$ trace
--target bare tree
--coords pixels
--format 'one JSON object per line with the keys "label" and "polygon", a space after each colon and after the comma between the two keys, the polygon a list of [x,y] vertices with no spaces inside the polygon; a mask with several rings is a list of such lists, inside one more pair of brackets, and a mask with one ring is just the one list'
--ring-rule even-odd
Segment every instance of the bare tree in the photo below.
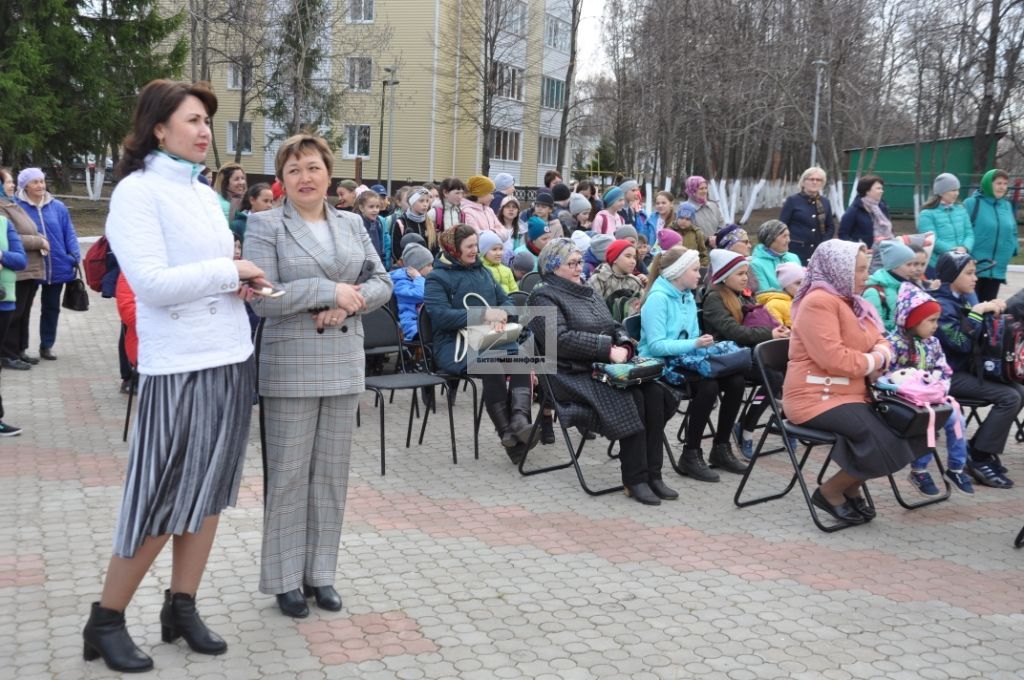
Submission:
{"label": "bare tree", "polygon": [[559,141],[556,164],[558,172],[562,174],[565,161],[566,148],[569,136],[570,119],[575,91],[575,80],[578,32],[582,13],[582,0],[567,0],[569,4],[570,15],[569,28],[569,60],[565,77],[565,91],[560,122]]}

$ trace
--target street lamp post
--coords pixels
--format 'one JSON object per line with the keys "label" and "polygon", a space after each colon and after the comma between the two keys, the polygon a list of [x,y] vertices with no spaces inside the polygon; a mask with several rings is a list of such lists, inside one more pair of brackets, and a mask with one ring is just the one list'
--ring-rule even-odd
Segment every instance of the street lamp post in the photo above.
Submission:
{"label": "street lamp post", "polygon": [[387,76],[382,82],[381,106],[379,132],[377,180],[379,182],[382,177],[383,149],[385,104],[387,92],[387,88],[391,82],[393,75],[393,67],[385,67],[384,70]]}
{"label": "street lamp post", "polygon": [[817,146],[820,104],[820,96],[822,73],[823,68],[829,63],[821,58],[811,63],[817,68],[815,100],[812,134],[811,167],[817,166]]}
{"label": "street lamp post", "polygon": [[388,147],[387,178],[386,189],[389,197],[391,196],[392,180],[392,160],[393,140],[394,120],[395,98],[395,88],[401,83],[393,78],[397,75],[397,65],[387,70],[390,71],[391,78],[388,83],[390,87],[389,119],[388,128]]}

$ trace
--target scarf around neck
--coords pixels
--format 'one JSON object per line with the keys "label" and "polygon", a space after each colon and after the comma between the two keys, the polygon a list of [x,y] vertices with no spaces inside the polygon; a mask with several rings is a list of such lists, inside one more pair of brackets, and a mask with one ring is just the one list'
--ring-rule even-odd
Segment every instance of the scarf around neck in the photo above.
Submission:
{"label": "scarf around neck", "polygon": [[890,239],[894,237],[891,220],[884,213],[881,209],[879,200],[863,196],[860,201],[871,217],[874,229],[874,239],[876,242],[882,240]]}

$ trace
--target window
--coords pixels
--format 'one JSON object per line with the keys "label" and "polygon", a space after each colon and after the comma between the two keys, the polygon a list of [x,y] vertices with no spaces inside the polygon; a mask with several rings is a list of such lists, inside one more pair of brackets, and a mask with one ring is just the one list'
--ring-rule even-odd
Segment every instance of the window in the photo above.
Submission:
{"label": "window", "polygon": [[348,21],[351,23],[372,23],[374,20],[374,0],[349,0],[349,12]]}
{"label": "window", "polygon": [[500,96],[505,97],[519,101],[523,101],[524,97],[524,89],[523,85],[524,75],[523,69],[494,61],[492,64],[492,77],[494,84],[495,93]]}
{"label": "window", "polygon": [[520,132],[495,128],[490,131],[491,158],[499,160],[516,161],[520,161]]}
{"label": "window", "polygon": [[538,164],[556,166],[560,142],[557,137],[540,136],[539,141]]}
{"label": "window", "polygon": [[550,14],[545,17],[545,45],[561,52],[568,53],[570,48],[570,24]]}
{"label": "window", "polygon": [[252,154],[252,122],[243,122],[240,130],[237,121],[228,121],[228,130],[227,149],[229,153],[233,153],[240,149],[243,154]]}
{"label": "window", "polygon": [[227,66],[227,89],[232,90],[241,90],[243,85],[242,70],[238,64],[234,63],[229,63]]}
{"label": "window", "polygon": [[565,82],[545,76],[542,83],[541,106],[547,108],[558,109],[562,109],[565,99]]}
{"label": "window", "polygon": [[370,146],[371,130],[370,125],[345,125],[345,151],[344,156],[347,158],[369,158],[370,154]]}
{"label": "window", "polygon": [[354,91],[370,91],[372,84],[372,59],[368,57],[348,57],[346,61],[346,84],[348,89]]}
{"label": "window", "polygon": [[519,0],[495,0],[491,5],[498,14],[501,29],[513,35],[525,37],[526,33],[528,9],[526,3]]}

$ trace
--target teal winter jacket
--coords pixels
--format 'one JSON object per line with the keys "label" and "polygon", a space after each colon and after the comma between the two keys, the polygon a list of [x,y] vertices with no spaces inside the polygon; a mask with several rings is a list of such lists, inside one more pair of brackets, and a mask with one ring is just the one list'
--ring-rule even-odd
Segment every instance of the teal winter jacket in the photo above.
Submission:
{"label": "teal winter jacket", "polygon": [[702,335],[698,324],[697,309],[692,292],[679,290],[667,280],[659,276],[654,282],[641,309],[641,335],[638,351],[640,355],[645,357],[668,358],[690,353],[697,349],[697,339]]}
{"label": "teal winter jacket", "polygon": [[935,236],[934,249],[928,266],[934,267],[941,255],[958,247],[964,247],[968,252],[972,252],[975,242],[975,233],[972,227],[969,215],[964,205],[956,203],[946,206],[941,204],[935,207],[922,210],[919,215],[917,228],[919,233],[934,232]]}
{"label": "teal winter jacket", "polygon": [[1005,282],[1007,264],[1018,252],[1018,236],[1016,220],[1012,204],[1007,198],[995,199],[991,188],[994,176],[996,171],[990,171],[982,177],[981,189],[966,200],[964,206],[973,223],[974,233],[974,246],[971,250],[972,257],[979,260],[991,260],[995,263],[991,268],[979,272],[979,276]]}
{"label": "teal winter jacket", "polygon": [[778,265],[789,262],[800,264],[800,259],[796,254],[789,252],[778,254],[768,249],[762,244],[758,244],[753,251],[751,261],[751,267],[755,273],[758,284],[758,294],[774,291],[782,293],[782,289],[777,280],[776,269]]}

